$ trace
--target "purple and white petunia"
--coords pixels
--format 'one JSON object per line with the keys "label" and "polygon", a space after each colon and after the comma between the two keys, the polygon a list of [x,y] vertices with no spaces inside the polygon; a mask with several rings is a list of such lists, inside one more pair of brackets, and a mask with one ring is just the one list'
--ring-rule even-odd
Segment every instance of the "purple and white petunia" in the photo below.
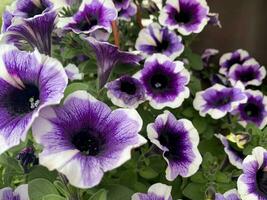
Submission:
{"label": "purple and white petunia", "polygon": [[219,84],[216,84],[211,87],[203,91],[197,92],[194,100],[193,103],[194,108],[199,111],[199,114],[204,117],[208,114],[214,119],[218,119],[224,117],[227,113],[231,112],[235,109],[242,103],[246,103],[247,99],[247,97],[242,88],[241,85],[236,87],[229,88]]}
{"label": "purple and white petunia", "polygon": [[134,78],[130,76],[123,76],[111,82],[107,83],[106,87],[108,91],[107,90],[107,95],[111,100],[113,104],[118,106],[120,107],[133,108],[137,108],[139,104],[140,104],[145,101],[145,91],[143,86],[139,80]]}
{"label": "purple and white petunia", "polygon": [[235,114],[239,116],[239,122],[241,125],[245,127],[248,123],[252,123],[257,124],[258,128],[263,129],[267,124],[267,97],[263,95],[261,91],[246,90],[245,92],[247,96],[248,99],[246,103],[243,103],[238,106],[238,108],[233,111],[233,114]]}
{"label": "purple and white petunia", "polygon": [[251,58],[248,53],[248,52],[242,49],[238,49],[238,50],[231,52],[223,54],[221,58],[220,59],[219,63],[221,67],[219,71],[222,74],[227,75],[231,67],[236,64],[242,65],[245,61]]}
{"label": "purple and white petunia", "polygon": [[172,181],[179,175],[183,177],[188,177],[192,175],[197,172],[202,161],[202,158],[197,147],[199,143],[199,136],[197,131],[191,122],[187,119],[183,119],[177,120],[173,114],[168,111],[166,111],[157,117],[154,123],[148,124],[147,129],[148,137],[150,141],[163,151],[163,156],[168,164],[166,171],[166,176],[167,180]]}
{"label": "purple and white petunia", "polygon": [[8,187],[0,189],[0,200],[30,200],[28,193],[28,185],[26,184],[24,184],[19,186],[14,190],[14,192],[12,188]]}
{"label": "purple and white petunia", "polygon": [[209,12],[209,8],[207,4],[206,0],[167,0],[166,4],[163,9],[162,9],[159,17],[159,21],[161,25],[166,26],[173,30],[173,29],[177,29],[180,34],[184,35],[189,35],[193,33],[198,33],[202,31],[203,29],[207,24],[209,20],[208,14]]}
{"label": "purple and white petunia", "polygon": [[111,22],[115,20],[117,17],[117,11],[112,0],[83,0],[83,1],[78,11],[73,17],[69,18],[61,18],[59,21],[58,26],[59,28],[63,28],[65,30],[70,30],[78,34],[82,33],[88,35],[92,33],[94,33],[99,30],[103,31],[107,31],[109,34],[111,31]]}
{"label": "purple and white petunia", "polygon": [[27,133],[33,122],[39,115],[39,111],[43,108],[47,106],[60,103],[61,99],[63,98],[63,94],[68,82],[66,74],[63,67],[60,62],[53,58],[42,55],[36,50],[32,53],[22,52],[17,49],[13,46],[5,45],[1,45],[0,62],[1,62],[0,69],[0,154],[13,147],[19,144],[21,139],[23,141],[26,139]]}
{"label": "purple and white petunia", "polygon": [[140,51],[147,57],[152,55],[155,53],[159,53],[163,54],[167,56],[173,60],[179,56],[184,50],[184,46],[182,42],[182,38],[166,27],[162,27],[157,23],[152,23],[147,27],[143,29],[139,32],[139,35],[136,41],[135,48]]}
{"label": "purple and white petunia", "polygon": [[128,8],[131,2],[131,0],[113,0],[113,2],[117,10],[119,11],[119,10]]}
{"label": "purple and white petunia", "polygon": [[82,80],[84,76],[84,75],[82,72],[81,74],[77,66],[73,64],[69,64],[64,68],[67,75],[70,81],[71,79],[71,81],[78,80]]}
{"label": "purple and white petunia", "polygon": [[121,20],[130,21],[132,17],[136,15],[137,11],[137,7],[135,3],[131,2],[130,2],[129,6],[127,8],[123,8],[118,11],[118,18]]}
{"label": "purple and white petunia", "polygon": [[56,16],[57,14],[55,10],[54,4],[48,0],[16,0],[9,8],[8,6],[3,17],[3,22],[2,31],[4,34],[2,40],[6,43],[11,43],[15,45],[20,49],[24,50],[30,47],[33,49],[36,47],[40,52],[45,54],[50,55],[51,51],[51,37],[55,24]]}
{"label": "purple and white petunia", "polygon": [[201,56],[201,58],[205,67],[209,67],[210,61],[212,57],[216,56],[219,52],[219,50],[210,48],[206,49],[205,49]]}
{"label": "purple and white petunia", "polygon": [[224,193],[225,194],[216,193],[215,196],[215,200],[241,200],[240,196],[237,190],[235,189],[231,189],[233,190],[230,190]]}
{"label": "purple and white petunia", "polygon": [[171,192],[172,188],[172,187],[161,183],[156,183],[149,188],[147,193],[136,193],[132,196],[131,200],[172,200]]}
{"label": "purple and white petunia", "polygon": [[242,200],[266,200],[267,198],[267,151],[262,147],[257,147],[252,150],[252,155],[248,155],[244,160],[243,165],[243,173],[238,179],[237,183],[238,191],[240,195]]}
{"label": "purple and white petunia", "polygon": [[120,51],[117,46],[115,46],[107,42],[103,42],[99,41],[92,37],[87,37],[89,38],[84,38],[89,44],[91,47],[96,56],[98,68],[98,76],[99,82],[98,87],[101,88],[106,84],[112,71],[117,64],[131,64],[138,65],[140,60],[142,60],[142,56],[133,52],[129,53],[131,52]]}
{"label": "purple and white petunia", "polygon": [[148,99],[151,106],[156,109],[161,109],[165,107],[175,108],[179,107],[183,103],[184,99],[189,97],[190,93],[189,89],[185,86],[189,83],[190,78],[190,74],[184,67],[183,62],[179,61],[173,61],[165,55],[159,54],[154,54],[146,60],[143,69],[135,74],[135,77],[139,79],[144,86],[145,87],[147,99]]}
{"label": "purple and white petunia", "polygon": [[244,86],[253,85],[258,86],[262,84],[262,80],[266,77],[266,70],[264,66],[260,66],[258,62],[254,59],[252,58],[247,60],[242,64],[234,64],[230,69],[228,75],[228,77],[232,85],[234,85],[239,81],[241,81],[242,82]]}
{"label": "purple and white petunia", "polygon": [[57,170],[66,176],[71,184],[80,188],[88,188],[96,186],[101,180],[105,172],[115,169],[131,158],[131,149],[138,147],[146,143],[146,139],[137,133],[142,129],[142,120],[138,113],[133,109],[118,109],[113,111],[105,104],[99,101],[85,91],[76,91],[67,97],[62,106],[57,106],[46,108],[42,110],[40,116],[33,124],[33,135],[36,141],[43,146],[43,150],[39,155],[39,161],[41,165],[45,166],[50,170]]}
{"label": "purple and white petunia", "polygon": [[220,134],[216,134],[218,135],[214,135],[220,140],[224,147],[224,150],[228,157],[229,161],[231,164],[239,169],[242,169],[242,164],[243,160],[245,157],[242,152],[243,151],[238,151],[238,150],[231,146],[230,141],[228,141],[226,137]]}

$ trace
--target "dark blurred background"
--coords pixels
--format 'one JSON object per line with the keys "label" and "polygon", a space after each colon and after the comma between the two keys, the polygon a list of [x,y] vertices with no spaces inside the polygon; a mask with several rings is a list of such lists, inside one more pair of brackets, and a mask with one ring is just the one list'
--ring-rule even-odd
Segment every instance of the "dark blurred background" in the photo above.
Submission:
{"label": "dark blurred background", "polygon": [[222,26],[222,28],[207,26],[201,34],[200,32],[198,39],[194,42],[193,47],[196,52],[201,53],[204,49],[209,48],[217,48],[221,54],[240,48],[242,48],[246,50],[263,65],[267,66],[267,0],[207,0],[210,7],[210,12],[216,12],[220,14],[220,19]]}

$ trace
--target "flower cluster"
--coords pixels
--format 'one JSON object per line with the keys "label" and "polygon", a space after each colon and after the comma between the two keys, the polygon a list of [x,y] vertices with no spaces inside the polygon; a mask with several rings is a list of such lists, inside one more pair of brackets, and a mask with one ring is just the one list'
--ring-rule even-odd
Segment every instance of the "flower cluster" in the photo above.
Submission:
{"label": "flower cluster", "polygon": [[267,200],[267,152],[266,147],[267,127],[267,98],[264,94],[263,82],[266,76],[266,69],[246,51],[241,49],[224,54],[216,61],[219,51],[215,49],[206,49],[202,56],[196,55],[190,47],[196,34],[200,33],[208,25],[221,26],[217,12],[212,14],[206,0],[169,0],[165,2],[124,0],[15,0],[4,10],[2,23],[0,53],[0,167],[1,180],[0,200],[59,199],[143,200],[202,199],[229,200]]}

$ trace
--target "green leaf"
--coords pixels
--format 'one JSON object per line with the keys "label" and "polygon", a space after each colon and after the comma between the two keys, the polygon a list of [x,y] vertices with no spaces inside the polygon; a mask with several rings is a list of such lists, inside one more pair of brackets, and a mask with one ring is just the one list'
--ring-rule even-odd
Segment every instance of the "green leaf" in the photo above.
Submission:
{"label": "green leaf", "polygon": [[197,200],[204,199],[204,193],[203,184],[191,183],[189,183],[184,190],[183,193],[186,197],[192,200]]}
{"label": "green leaf", "polygon": [[29,196],[31,200],[43,200],[43,197],[47,196],[45,195],[49,195],[53,194],[58,195],[58,192],[53,184],[47,180],[42,178],[37,178],[39,179],[35,179],[29,182],[28,186],[29,188]]}
{"label": "green leaf", "polygon": [[153,169],[150,167],[146,167],[142,169],[139,171],[140,176],[141,176],[146,179],[152,179],[158,176],[158,172]]}
{"label": "green leaf", "polygon": [[41,199],[44,200],[65,200],[65,198],[58,195],[52,194],[50,194],[45,196]]}
{"label": "green leaf", "polygon": [[101,189],[94,194],[93,195],[89,200],[107,200],[107,191],[105,189]]}
{"label": "green leaf", "polygon": [[66,97],[70,94],[78,90],[88,90],[88,84],[82,83],[73,83],[69,85],[66,89],[64,93],[65,98]]}
{"label": "green leaf", "polygon": [[2,154],[0,157],[0,165],[5,166],[3,167],[9,168],[9,169],[14,171],[18,173],[19,174],[23,173],[23,169],[22,168],[17,160],[17,159],[14,158],[9,156],[6,154]]}
{"label": "green leaf", "polygon": [[216,174],[216,182],[223,183],[230,183],[231,182],[231,178],[226,174],[222,172],[218,171]]}
{"label": "green leaf", "polygon": [[27,177],[27,181],[29,181],[39,178],[43,178],[48,180],[52,182],[54,181],[57,174],[56,171],[50,171],[46,168],[42,166],[34,166],[30,171]]}
{"label": "green leaf", "polygon": [[113,185],[109,185],[104,188],[108,190],[107,200],[126,200],[131,199],[131,197],[133,194],[135,192],[126,187],[121,185],[117,185],[115,184]]}

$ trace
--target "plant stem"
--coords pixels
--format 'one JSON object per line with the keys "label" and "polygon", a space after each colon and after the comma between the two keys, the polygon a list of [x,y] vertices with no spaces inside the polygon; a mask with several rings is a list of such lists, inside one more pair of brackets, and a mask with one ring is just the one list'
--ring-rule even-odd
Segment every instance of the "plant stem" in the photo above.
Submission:
{"label": "plant stem", "polygon": [[115,44],[119,49],[120,45],[119,32],[118,28],[117,23],[116,21],[112,21],[112,30],[114,38],[114,42]]}

